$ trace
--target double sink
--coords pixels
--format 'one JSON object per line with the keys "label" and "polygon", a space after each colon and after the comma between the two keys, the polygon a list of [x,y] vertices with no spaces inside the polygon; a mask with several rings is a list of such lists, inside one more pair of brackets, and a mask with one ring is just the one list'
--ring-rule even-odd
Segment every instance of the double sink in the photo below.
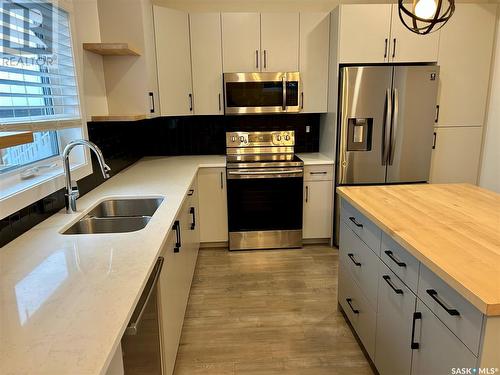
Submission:
{"label": "double sink", "polygon": [[101,202],[94,207],[83,217],[61,234],[81,234],[118,233],[133,232],[144,228],[165,198],[134,198],[124,199],[110,199]]}

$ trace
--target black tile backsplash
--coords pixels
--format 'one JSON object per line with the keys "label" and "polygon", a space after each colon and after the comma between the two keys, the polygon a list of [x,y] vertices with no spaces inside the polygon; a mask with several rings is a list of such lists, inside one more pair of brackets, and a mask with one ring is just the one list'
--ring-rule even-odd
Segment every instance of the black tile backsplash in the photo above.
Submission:
{"label": "black tile backsplash", "polygon": [[[131,165],[144,156],[161,156],[219,154],[225,154],[225,131],[295,130],[296,139],[295,152],[317,152],[319,148],[319,114],[287,114],[283,115],[214,116],[163,117],[133,122],[88,122],[89,139],[100,147],[113,176],[125,168]],[[44,220],[64,207],[64,188],[0,220],[0,248]],[[92,153],[93,174],[84,178],[78,182],[81,196],[103,183],[103,179],[96,159]],[[306,126],[311,130],[306,133]]]}

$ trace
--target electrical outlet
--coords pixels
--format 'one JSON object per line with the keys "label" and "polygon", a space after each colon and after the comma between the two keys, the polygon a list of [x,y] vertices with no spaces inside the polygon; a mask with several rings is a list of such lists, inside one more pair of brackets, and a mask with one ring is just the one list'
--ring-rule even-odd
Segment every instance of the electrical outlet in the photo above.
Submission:
{"label": "electrical outlet", "polygon": [[306,125],[306,133],[310,133],[310,126],[308,125]]}

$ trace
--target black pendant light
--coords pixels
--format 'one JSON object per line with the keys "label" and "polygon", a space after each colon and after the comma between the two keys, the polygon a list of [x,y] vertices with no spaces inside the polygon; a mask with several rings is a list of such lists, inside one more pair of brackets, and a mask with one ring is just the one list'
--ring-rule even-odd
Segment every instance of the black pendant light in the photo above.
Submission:
{"label": "black pendant light", "polygon": [[399,16],[402,23],[411,31],[417,34],[424,35],[439,30],[451,17],[455,10],[455,0],[398,0]]}

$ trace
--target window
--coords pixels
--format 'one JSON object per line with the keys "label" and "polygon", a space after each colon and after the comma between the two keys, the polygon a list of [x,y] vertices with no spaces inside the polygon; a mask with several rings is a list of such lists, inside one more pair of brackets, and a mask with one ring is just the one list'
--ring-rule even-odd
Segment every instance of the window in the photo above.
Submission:
{"label": "window", "polygon": [[0,151],[0,174],[45,159],[58,156],[61,148],[58,129],[72,127],[81,127],[79,102],[73,55],[69,13],[51,3],[38,0],[22,0],[16,1],[0,0],[0,22],[1,26],[0,65],[0,130],[34,130],[34,143],[12,147]]}

